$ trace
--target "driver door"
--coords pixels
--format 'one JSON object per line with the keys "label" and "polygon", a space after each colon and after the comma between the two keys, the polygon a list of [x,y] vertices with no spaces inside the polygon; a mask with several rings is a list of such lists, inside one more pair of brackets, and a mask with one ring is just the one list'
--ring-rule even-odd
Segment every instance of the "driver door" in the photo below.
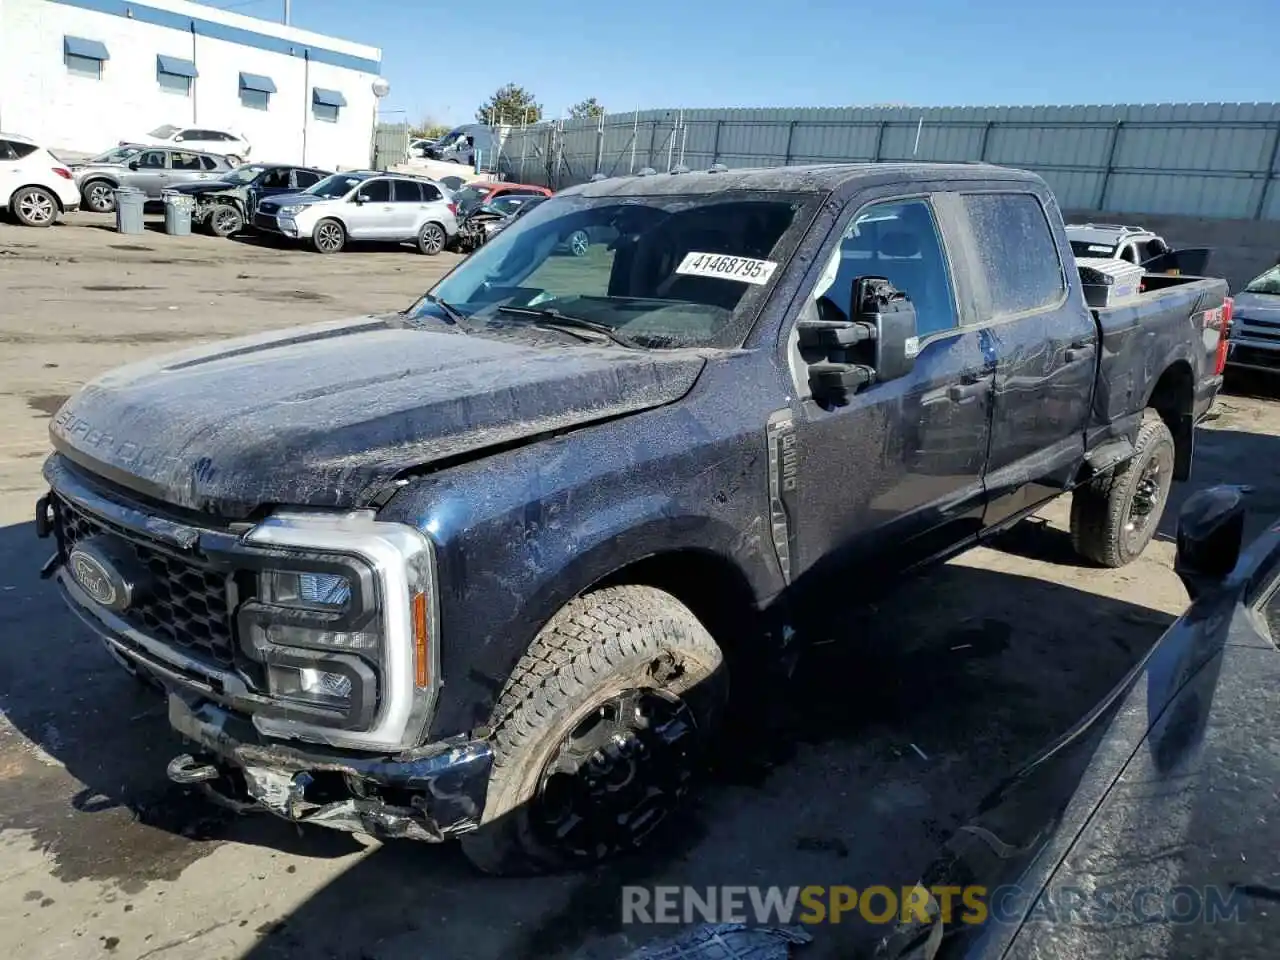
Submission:
{"label": "driver door", "polygon": [[793,412],[795,483],[787,508],[791,525],[792,576],[821,583],[824,572],[862,568],[869,578],[905,568],[951,549],[980,533],[986,498],[983,478],[990,435],[995,358],[989,337],[961,307],[940,211],[942,194],[883,199],[848,210],[837,228],[835,243],[816,259],[826,266],[810,289],[798,319],[833,319],[826,300],[848,319],[854,281],[863,276],[885,277],[912,300],[917,312],[918,353],[912,370],[902,377],[864,387],[843,406],[825,407],[812,398],[808,385],[808,367],[792,341],[789,347],[798,400]]}
{"label": "driver door", "polygon": [[168,166],[169,162],[168,157],[169,151],[163,149],[145,150],[135,158],[137,169],[131,169],[126,181],[126,185],[144,191],[149,199],[159,199],[162,190],[168,185],[169,173]]}
{"label": "driver door", "polygon": [[385,179],[372,179],[361,183],[344,212],[347,232],[352,239],[384,239],[394,233],[394,212],[391,200],[391,183]]}

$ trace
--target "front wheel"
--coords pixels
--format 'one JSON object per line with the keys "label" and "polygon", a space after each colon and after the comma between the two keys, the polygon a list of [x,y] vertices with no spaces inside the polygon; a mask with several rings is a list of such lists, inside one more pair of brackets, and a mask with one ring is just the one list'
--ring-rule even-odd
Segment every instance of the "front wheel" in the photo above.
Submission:
{"label": "front wheel", "polygon": [[229,237],[241,231],[245,225],[244,218],[236,207],[229,204],[218,204],[209,212],[207,221],[210,232],[215,236],[224,238]]}
{"label": "front wheel", "polygon": [[232,167],[237,167],[241,165],[242,159],[237,155],[227,155],[225,158]]}
{"label": "front wheel", "polygon": [[416,242],[418,248],[421,253],[430,256],[438,255],[445,247],[447,239],[446,234],[442,226],[434,222],[430,222],[423,225],[419,232]]}
{"label": "front wheel", "polygon": [[326,218],[317,223],[313,232],[312,241],[316,250],[323,254],[330,254],[340,252],[345,245],[346,237],[344,228],[337,220]]}
{"label": "front wheel", "polygon": [[14,193],[10,201],[10,209],[21,224],[33,227],[50,227],[56,219],[58,208],[57,199],[47,189],[32,186],[22,188]]}
{"label": "front wheel", "polygon": [[481,827],[461,838],[465,855],[483,871],[496,874],[526,874],[589,864],[638,847],[675,811],[686,794],[723,707],[728,686],[722,654],[712,637],[686,606],[670,594],[649,586],[606,587],[570,601],[544,628],[508,679],[492,715],[494,760]]}
{"label": "front wheel", "polygon": [[588,252],[590,244],[590,238],[586,231],[582,230],[576,230],[567,237],[567,246],[572,255],[576,257],[584,257]]}
{"label": "front wheel", "polygon": [[1138,558],[1156,533],[1170,490],[1174,462],[1175,446],[1170,430],[1155,411],[1147,410],[1138,434],[1134,455],[1125,463],[1072,492],[1071,531],[1073,546],[1080,556],[1104,567],[1120,567]]}

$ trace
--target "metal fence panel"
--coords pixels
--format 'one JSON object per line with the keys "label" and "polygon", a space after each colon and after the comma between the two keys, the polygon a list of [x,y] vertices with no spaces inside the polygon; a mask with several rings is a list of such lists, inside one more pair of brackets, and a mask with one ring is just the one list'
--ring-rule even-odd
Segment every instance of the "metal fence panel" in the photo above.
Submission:
{"label": "metal fence panel", "polygon": [[917,108],[905,107],[851,108],[649,110],[594,119],[552,121],[512,131],[499,165],[505,176],[561,188],[588,180],[593,174],[626,175],[647,167],[664,172],[681,163],[697,170],[718,163],[734,167],[861,161],[982,161],[1035,170],[1047,180],[1064,208],[1247,219],[1280,219],[1280,103],[1091,105],[1042,107]]}

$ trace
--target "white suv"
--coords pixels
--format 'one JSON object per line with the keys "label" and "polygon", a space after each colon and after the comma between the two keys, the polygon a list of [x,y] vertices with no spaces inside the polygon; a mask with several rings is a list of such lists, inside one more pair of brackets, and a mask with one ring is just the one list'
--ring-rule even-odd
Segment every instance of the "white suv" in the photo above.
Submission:
{"label": "white suv", "polygon": [[120,141],[119,146],[134,144],[173,147],[180,144],[182,149],[225,156],[234,167],[249,158],[252,147],[242,134],[238,135],[227,131],[202,128],[181,127],[170,124],[164,124],[136,140]]}
{"label": "white suv", "polygon": [[348,240],[396,242],[414,241],[421,252],[430,256],[440,253],[458,235],[457,209],[450,192],[430,180],[399,175],[383,175],[371,171],[333,174],[302,193],[260,200],[252,224],[259,231],[295,239],[309,240],[317,251],[328,254],[342,250]]}
{"label": "white suv", "polygon": [[54,223],[59,213],[78,209],[80,202],[79,192],[70,169],[49,152],[28,138],[17,135],[0,133],[0,209],[6,209],[20,224],[37,227],[46,227]]}

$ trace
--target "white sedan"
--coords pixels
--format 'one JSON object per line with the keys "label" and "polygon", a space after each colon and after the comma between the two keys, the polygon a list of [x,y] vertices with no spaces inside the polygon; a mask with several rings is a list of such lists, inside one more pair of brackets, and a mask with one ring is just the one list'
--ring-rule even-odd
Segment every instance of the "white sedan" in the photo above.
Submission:
{"label": "white sedan", "polygon": [[14,134],[0,133],[0,209],[6,209],[20,223],[27,226],[46,227],[54,223],[59,213],[76,210],[80,203],[79,191],[67,166],[29,138]]}
{"label": "white sedan", "polygon": [[250,158],[251,146],[243,135],[215,129],[184,127],[165,123],[139,138],[119,141],[121,146],[134,143],[150,146],[173,146],[179,144],[192,151],[212,153],[225,156],[234,166]]}

